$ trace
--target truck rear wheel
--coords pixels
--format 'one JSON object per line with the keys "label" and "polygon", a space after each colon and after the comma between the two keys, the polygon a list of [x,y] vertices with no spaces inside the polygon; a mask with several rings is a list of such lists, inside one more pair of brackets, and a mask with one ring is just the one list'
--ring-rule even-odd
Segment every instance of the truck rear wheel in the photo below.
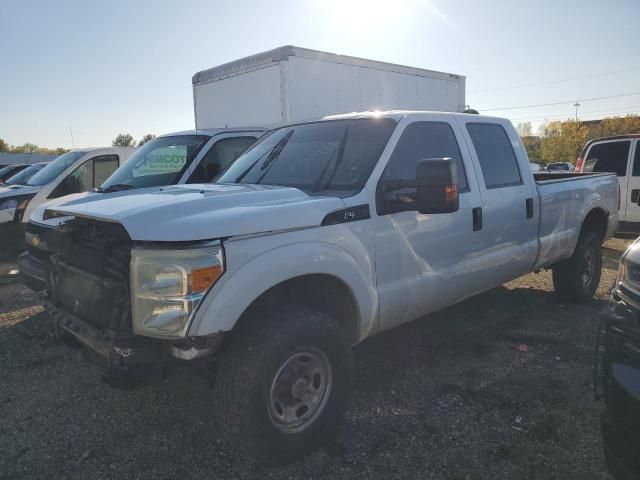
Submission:
{"label": "truck rear wheel", "polygon": [[255,313],[238,327],[226,351],[222,352],[217,369],[214,409],[218,425],[224,435],[240,450],[252,459],[265,463],[285,463],[308,453],[330,437],[334,432],[348,403],[353,373],[352,350],[338,325],[323,312],[300,307],[291,307],[259,314]]}
{"label": "truck rear wheel", "polygon": [[588,301],[593,298],[600,282],[602,267],[602,251],[597,234],[591,231],[584,231],[580,236],[572,257],[553,266],[553,282],[555,291],[563,297],[571,301],[582,303]]}

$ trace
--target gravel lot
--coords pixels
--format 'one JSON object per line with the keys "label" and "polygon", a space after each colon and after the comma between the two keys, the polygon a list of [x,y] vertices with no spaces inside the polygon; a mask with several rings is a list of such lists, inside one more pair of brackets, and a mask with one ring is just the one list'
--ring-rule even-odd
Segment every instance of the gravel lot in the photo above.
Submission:
{"label": "gravel lot", "polygon": [[597,300],[580,306],[562,303],[552,292],[550,273],[532,274],[429,317],[369,339],[356,348],[356,382],[353,403],[334,443],[308,457],[283,468],[260,468],[240,458],[219,439],[211,420],[210,384],[200,373],[189,370],[137,391],[116,391],[101,382],[98,369],[80,360],[78,351],[56,344],[50,336],[48,322],[35,296],[8,273],[14,266],[9,262],[0,263],[0,478],[226,478],[319,478],[566,479],[609,478],[603,460],[591,374],[595,319],[615,275],[616,261],[631,240],[615,239],[606,243],[604,272]]}

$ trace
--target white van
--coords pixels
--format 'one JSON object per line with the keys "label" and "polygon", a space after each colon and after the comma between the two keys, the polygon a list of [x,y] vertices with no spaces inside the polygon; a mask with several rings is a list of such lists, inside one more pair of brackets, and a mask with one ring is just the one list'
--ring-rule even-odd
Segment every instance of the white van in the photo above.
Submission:
{"label": "white van", "polygon": [[70,219],[62,217],[47,218],[46,210],[73,200],[94,195],[108,194],[123,196],[142,189],[156,188],[162,186],[187,183],[207,183],[214,182],[220,173],[266,132],[264,128],[256,128],[214,129],[204,129],[175,132],[160,136],[144,144],[112,175],[101,183],[95,192],[78,193],[54,199],[41,204],[29,217],[24,217],[28,222],[26,228],[26,242],[27,250],[18,258],[17,262],[23,282],[34,290],[44,289],[49,254],[55,250],[55,235],[51,235],[55,226]]}
{"label": "white van", "polygon": [[109,147],[101,148],[75,149],[61,155],[44,167],[23,184],[9,186],[0,192],[0,247],[9,250],[20,244],[24,235],[24,227],[32,212],[40,205],[48,200],[65,196],[70,194],[88,191],[100,185],[134,152],[136,148],[126,147]]}
{"label": "white van", "polygon": [[619,199],[619,225],[618,232],[625,233],[640,233],[640,134],[630,134],[594,139],[587,143],[583,149],[575,167],[575,172],[615,172],[618,178],[620,194]]}

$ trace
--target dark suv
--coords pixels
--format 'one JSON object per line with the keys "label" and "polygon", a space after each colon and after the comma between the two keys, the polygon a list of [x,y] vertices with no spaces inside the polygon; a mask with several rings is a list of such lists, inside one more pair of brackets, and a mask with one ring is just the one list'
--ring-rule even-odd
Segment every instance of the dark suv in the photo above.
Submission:
{"label": "dark suv", "polygon": [[595,388],[596,398],[602,401],[601,423],[604,445],[605,456],[610,469],[617,479],[640,479],[640,237],[627,250],[621,257],[617,277],[611,293],[611,301],[602,316],[598,334],[595,369]]}

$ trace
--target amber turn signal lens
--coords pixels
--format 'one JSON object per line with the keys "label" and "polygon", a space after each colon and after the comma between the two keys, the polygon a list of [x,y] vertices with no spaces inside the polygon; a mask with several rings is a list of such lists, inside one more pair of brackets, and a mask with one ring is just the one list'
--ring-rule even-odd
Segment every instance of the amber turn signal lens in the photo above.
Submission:
{"label": "amber turn signal lens", "polygon": [[446,202],[450,203],[455,201],[458,195],[457,192],[457,185],[449,185],[445,187],[445,198]]}
{"label": "amber turn signal lens", "polygon": [[196,293],[207,290],[219,278],[222,273],[222,267],[218,265],[191,270],[191,280],[192,292]]}

